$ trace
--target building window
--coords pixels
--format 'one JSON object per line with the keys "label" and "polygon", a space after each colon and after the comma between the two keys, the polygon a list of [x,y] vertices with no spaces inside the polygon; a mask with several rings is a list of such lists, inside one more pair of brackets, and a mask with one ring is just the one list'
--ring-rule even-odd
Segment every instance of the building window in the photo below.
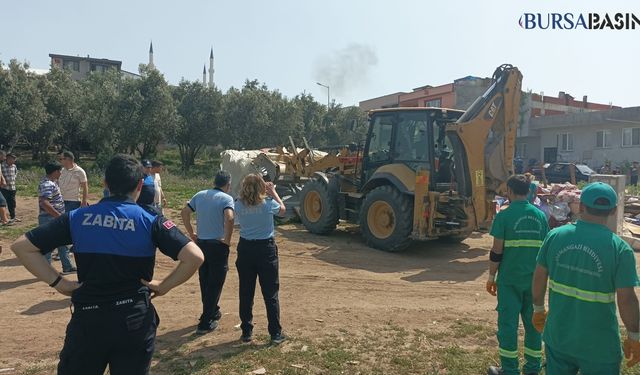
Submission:
{"label": "building window", "polygon": [[564,133],[560,134],[560,151],[573,151],[573,138],[572,133]]}
{"label": "building window", "polygon": [[441,107],[441,98],[437,98],[439,99],[434,99],[427,101],[425,101],[425,107]]}
{"label": "building window", "polygon": [[521,158],[525,158],[528,156],[527,153],[527,144],[525,143],[519,143],[521,144],[516,144],[516,156]]}
{"label": "building window", "polygon": [[623,133],[622,146],[624,147],[639,146],[640,144],[640,128],[625,128],[623,129]]}
{"label": "building window", "polygon": [[596,148],[610,148],[611,146],[611,130],[601,130],[596,132]]}
{"label": "building window", "polygon": [[66,70],[79,71],[79,61],[72,61],[66,60],[64,61],[63,62],[63,68]]}
{"label": "building window", "polygon": [[105,65],[96,64],[92,64],[91,67],[91,71],[102,72],[106,72],[109,67]]}

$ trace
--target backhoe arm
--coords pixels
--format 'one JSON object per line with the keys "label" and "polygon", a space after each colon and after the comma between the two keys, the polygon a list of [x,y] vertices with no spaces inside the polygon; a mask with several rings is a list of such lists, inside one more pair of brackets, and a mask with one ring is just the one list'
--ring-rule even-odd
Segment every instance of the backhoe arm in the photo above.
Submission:
{"label": "backhoe arm", "polygon": [[493,82],[486,92],[475,101],[458,121],[447,126],[447,133],[450,137],[457,138],[462,143],[465,154],[463,158],[466,165],[468,186],[470,186],[474,214],[477,228],[486,228],[490,225],[494,212],[493,200],[495,195],[506,195],[506,181],[513,172],[513,160],[515,149],[515,142],[520,110],[522,74],[516,67],[505,64],[497,68],[493,76]]}

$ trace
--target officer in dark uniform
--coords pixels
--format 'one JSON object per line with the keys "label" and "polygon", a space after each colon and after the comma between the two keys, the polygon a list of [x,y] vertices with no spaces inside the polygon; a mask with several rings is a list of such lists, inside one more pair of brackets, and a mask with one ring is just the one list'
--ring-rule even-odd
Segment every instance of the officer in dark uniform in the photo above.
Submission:
{"label": "officer in dark uniform", "polygon": [[[57,374],[102,374],[108,364],[112,375],[147,374],[154,349],[155,336],[159,319],[150,300],[152,296],[160,296],[189,279],[205,259],[200,249],[176,228],[175,224],[161,216],[151,215],[135,203],[141,189],[143,177],[142,166],[128,155],[116,155],[108,164],[104,179],[112,195],[96,204],[66,213],[47,224],[32,230],[14,242],[11,248],[29,271],[61,293],[72,297],[73,313],[67,329],[64,346],[60,354]],[[43,255],[56,247],[73,242],[78,271],[78,282],[66,279],[47,263]],[[179,260],[177,267],[163,280],[153,280],[156,247],[175,260]]]}
{"label": "officer in dark uniform", "polygon": [[160,210],[156,208],[154,204],[155,190],[154,177],[151,171],[152,167],[152,163],[147,159],[142,160],[143,172],[143,180],[140,192],[136,201],[137,203],[150,213],[155,215],[160,214]]}

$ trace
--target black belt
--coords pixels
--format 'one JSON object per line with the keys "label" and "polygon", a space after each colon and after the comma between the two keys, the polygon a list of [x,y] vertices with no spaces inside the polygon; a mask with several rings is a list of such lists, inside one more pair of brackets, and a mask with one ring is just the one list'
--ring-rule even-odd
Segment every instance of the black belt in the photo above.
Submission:
{"label": "black belt", "polygon": [[272,237],[265,239],[248,239],[241,237],[240,236],[240,241],[247,242],[262,244],[263,243],[270,243],[274,241],[274,238]]}
{"label": "black belt", "polygon": [[119,298],[114,300],[91,303],[72,303],[72,312],[89,312],[109,310],[118,309],[132,306],[140,302],[144,301],[148,308],[150,302],[149,293],[145,292],[125,297]]}

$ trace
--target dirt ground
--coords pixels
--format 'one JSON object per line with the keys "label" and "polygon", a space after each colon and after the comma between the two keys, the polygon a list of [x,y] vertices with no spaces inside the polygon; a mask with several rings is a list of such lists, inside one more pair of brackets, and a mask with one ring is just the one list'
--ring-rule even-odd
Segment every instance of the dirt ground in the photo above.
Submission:
{"label": "dirt ground", "polygon": [[[291,224],[278,227],[277,241],[280,255],[282,324],[286,333],[293,337],[318,337],[340,330],[356,331],[394,324],[411,329],[430,327],[460,318],[495,322],[495,300],[484,291],[490,236],[477,234],[457,245],[436,242],[416,243],[406,251],[395,255],[366,248],[356,227],[342,226],[330,236],[318,236],[307,233],[300,224]],[[0,232],[0,243],[4,249],[0,257],[0,369],[16,368],[5,373],[52,373],[64,338],[66,324],[70,318],[69,299],[55,292],[44,283],[38,281],[22,267],[8,248],[10,242],[4,232]],[[152,374],[168,374],[172,372],[161,355],[177,346],[213,359],[238,342],[238,277],[234,266],[235,256],[233,251],[230,257],[230,268],[221,301],[223,316],[218,329],[213,333],[196,338],[192,335],[201,309],[197,277],[192,277],[188,282],[154,301],[161,319],[156,348],[157,358],[153,363]],[[25,228],[35,224],[37,203],[35,198],[21,198],[18,202],[18,214],[23,220],[18,227]],[[266,334],[266,320],[263,302],[257,295],[254,311],[257,334]],[[157,259],[156,276],[163,277],[173,266],[173,262],[160,254]],[[168,216],[179,222],[177,212],[169,212]],[[237,243],[237,233],[234,233],[233,244]]]}

